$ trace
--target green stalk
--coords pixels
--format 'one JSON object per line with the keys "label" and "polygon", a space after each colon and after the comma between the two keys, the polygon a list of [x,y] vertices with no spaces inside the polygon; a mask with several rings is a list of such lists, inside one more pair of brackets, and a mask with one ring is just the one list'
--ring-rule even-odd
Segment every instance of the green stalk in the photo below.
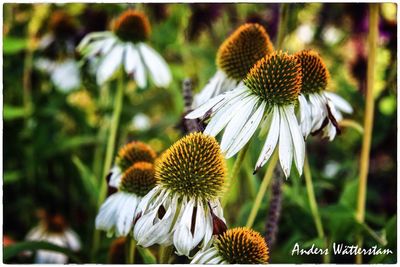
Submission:
{"label": "green stalk", "polygon": [[[107,144],[105,160],[104,161],[104,166],[102,175],[100,178],[99,183],[100,187],[98,199],[98,204],[97,209],[102,204],[105,198],[107,190],[107,183],[105,178],[110,170],[113,158],[117,132],[121,113],[122,109],[123,100],[124,84],[124,72],[121,70],[118,81],[117,91],[114,100],[114,108],[113,115],[111,123],[109,136]],[[92,260],[95,256],[100,242],[100,231],[96,230],[94,232],[92,248]]]}
{"label": "green stalk", "polygon": [[127,264],[134,264],[135,262],[135,256],[136,246],[136,242],[133,237],[128,238],[130,239],[129,246],[127,262]]}
{"label": "green stalk", "polygon": [[239,153],[235,161],[232,171],[231,175],[228,178],[227,184],[228,186],[227,190],[224,195],[221,202],[222,207],[225,207],[229,199],[231,190],[234,180],[236,181],[238,178],[239,173],[245,157],[247,151],[249,147],[249,142],[248,142]]}
{"label": "green stalk", "polygon": [[[368,46],[367,81],[366,103],[365,107],[364,130],[364,135],[361,152],[359,177],[356,219],[361,223],[363,223],[365,219],[366,191],[369,166],[369,159],[372,137],[372,133],[374,114],[374,106],[373,89],[375,77],[375,69],[377,46],[378,29],[379,9],[379,4],[372,4],[371,2],[369,12],[369,25]],[[362,248],[363,238],[360,233],[357,237],[357,245]],[[356,264],[362,264],[362,254],[356,256]]]}
{"label": "green stalk", "polygon": [[[320,239],[324,240],[325,245],[327,245],[327,240],[326,240],[320,215],[318,209],[318,207],[314,191],[314,189],[310,167],[307,155],[306,153],[305,158],[304,169],[304,173],[306,185],[307,192],[309,203],[314,221],[317,230],[318,236]],[[323,255],[323,262],[325,263],[329,263],[329,255]]]}
{"label": "green stalk", "polygon": [[272,178],[273,173],[275,168],[278,161],[278,149],[275,149],[275,150],[270,160],[269,164],[258,192],[253,206],[249,216],[247,220],[246,226],[250,228],[253,226],[256,216],[260,208],[261,204],[262,201],[264,197],[268,186]]}
{"label": "green stalk", "polygon": [[282,49],[283,44],[283,40],[286,33],[287,23],[289,11],[289,4],[285,3],[282,3],[280,7],[280,16],[278,30],[277,38],[276,43],[276,48],[277,50]]}
{"label": "green stalk", "polygon": [[160,246],[160,248],[159,253],[160,251],[159,262],[161,264],[168,264],[169,262],[170,257],[172,254],[173,250],[173,246]]}

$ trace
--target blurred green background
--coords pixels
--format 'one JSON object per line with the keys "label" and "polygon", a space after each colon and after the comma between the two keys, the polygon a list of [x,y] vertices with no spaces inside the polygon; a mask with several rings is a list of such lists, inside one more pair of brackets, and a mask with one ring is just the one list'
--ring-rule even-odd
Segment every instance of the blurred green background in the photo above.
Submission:
{"label": "blurred green background", "polygon": [[[130,140],[138,140],[149,143],[159,154],[184,134],[179,127],[183,112],[182,82],[186,77],[192,78],[195,92],[199,92],[216,71],[215,56],[219,46],[237,27],[246,22],[257,22],[265,27],[274,43],[276,37],[280,4],[82,4],[9,4],[3,6],[3,208],[3,242],[8,244],[23,241],[26,234],[38,221],[36,213],[41,209],[62,214],[70,225],[80,236],[83,246],[78,255],[82,262],[90,262],[90,253],[99,184],[104,179],[101,174],[109,124],[111,119],[114,81],[99,89],[93,77],[82,71],[82,87],[66,94],[57,90],[46,75],[33,68],[33,62],[39,58],[53,58],[59,55],[61,48],[57,46],[44,50],[37,49],[38,43],[50,31],[49,22],[54,11],[63,10],[73,17],[74,29],[67,38],[75,45],[89,32],[108,30],[113,19],[129,7],[141,10],[148,14],[152,29],[150,44],[169,62],[174,81],[168,89],[161,89],[151,86],[145,90],[133,91],[133,82],[127,85],[117,142],[118,147]],[[374,263],[395,263],[397,256],[396,208],[397,168],[396,164],[397,130],[397,38],[396,3],[380,4],[379,45],[377,55],[375,97],[376,105],[368,182],[366,224],[358,225],[354,218],[356,203],[359,163],[362,134],[355,128],[344,125],[343,133],[332,142],[314,137],[308,139],[307,145],[317,198],[324,228],[329,242],[355,244],[356,232],[364,235],[365,247],[376,245],[394,250],[394,255],[365,256],[363,261]],[[345,118],[363,124],[367,61],[368,4],[331,4],[311,3],[307,4],[290,4],[287,32],[284,39],[284,49],[291,53],[304,49],[316,49],[327,63],[331,78],[328,89],[334,91],[351,103],[355,113]],[[322,261],[320,256],[291,256],[293,245],[298,241],[304,247],[313,243],[320,244],[309,206],[303,177],[291,177],[283,182],[282,209],[276,245],[271,250],[271,263],[318,263]],[[241,226],[245,224],[265,169],[253,177],[249,171],[256,161],[262,140],[253,139],[246,161],[225,211],[228,226]],[[264,234],[270,195],[268,191],[254,225],[255,229]],[[107,262],[110,239],[103,238],[94,262],[103,263]],[[331,263],[354,263],[354,256],[331,256]],[[15,256],[7,262],[30,262],[29,258]],[[232,167],[233,158],[227,164]],[[189,262],[179,258],[178,262]]]}

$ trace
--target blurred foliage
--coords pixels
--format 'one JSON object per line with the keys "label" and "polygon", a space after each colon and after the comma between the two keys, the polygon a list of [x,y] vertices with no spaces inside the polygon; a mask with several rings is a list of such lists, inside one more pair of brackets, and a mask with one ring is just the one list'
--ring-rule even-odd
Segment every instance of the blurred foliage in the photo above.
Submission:
{"label": "blurred foliage", "polygon": [[[100,177],[116,85],[114,81],[100,89],[96,86],[93,78],[83,71],[83,84],[80,89],[67,94],[57,91],[47,77],[30,66],[27,58],[33,50],[33,60],[45,56],[45,52],[37,50],[37,44],[47,32],[49,18],[54,11],[63,10],[73,16],[79,26],[76,43],[92,29],[107,30],[113,18],[127,8],[139,8],[148,14],[152,25],[151,44],[162,54],[170,65],[174,80],[169,89],[161,89],[150,86],[144,90],[132,92],[133,84],[127,84],[119,132],[118,147],[129,140],[140,140],[149,144],[160,154],[183,134],[178,128],[183,111],[181,84],[184,78],[190,77],[194,82],[196,92],[200,91],[216,70],[215,57],[219,45],[236,27],[245,22],[258,22],[265,27],[275,42],[278,22],[279,4],[92,4],[4,4],[3,31],[3,117],[4,121],[3,202],[3,235],[22,242],[26,234],[37,222],[34,212],[40,208],[61,213],[66,217],[71,227],[77,231],[84,245],[79,257],[81,262],[89,262],[89,253],[96,212],[95,208],[99,185],[105,177]],[[366,224],[359,226],[354,217],[357,189],[358,161],[362,138],[358,131],[348,127],[332,142],[310,137],[307,145],[316,194],[323,223],[329,242],[355,244],[355,234],[361,232],[365,238],[365,247],[376,245],[394,250],[394,255],[364,256],[365,263],[395,263],[397,255],[396,203],[397,91],[397,34],[396,5],[392,3],[381,4],[380,33],[375,92],[376,106],[368,183]],[[283,49],[293,52],[302,49],[316,49],[323,57],[330,71],[331,79],[328,89],[337,92],[352,104],[355,112],[348,118],[362,124],[364,115],[364,98],[367,55],[368,9],[366,4],[322,3],[290,4],[290,14]],[[283,203],[276,246],[271,251],[271,263],[321,263],[321,256],[290,256],[294,243],[299,242],[303,247],[320,244],[311,214],[303,177],[292,177],[283,183]],[[244,225],[252,205],[265,169],[253,176],[251,171],[264,141],[254,138],[239,177],[235,181],[225,214],[229,226]],[[270,194],[267,193],[253,227],[264,235]],[[150,126],[143,130],[135,126],[132,119],[137,114],[145,114],[149,118]],[[97,263],[104,263],[111,240],[104,238],[96,259]],[[354,256],[336,256],[331,257],[331,263],[354,263]],[[153,263],[155,258],[146,251],[139,250],[145,263]],[[13,247],[15,251],[28,248],[25,242]],[[31,81],[31,88],[24,88],[25,78]],[[180,257],[176,260],[183,263],[188,261]],[[228,164],[231,170],[233,159],[229,159]],[[10,262],[22,262],[14,257]]]}

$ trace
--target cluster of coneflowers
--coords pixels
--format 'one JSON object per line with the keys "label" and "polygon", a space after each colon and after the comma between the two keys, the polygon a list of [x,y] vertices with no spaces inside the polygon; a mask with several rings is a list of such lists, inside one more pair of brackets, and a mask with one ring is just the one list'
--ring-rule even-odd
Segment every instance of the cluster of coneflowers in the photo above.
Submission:
{"label": "cluster of coneflowers", "polygon": [[[109,196],[103,204],[96,219],[96,227],[116,236],[132,236],[139,246],[147,247],[157,244],[163,246],[173,246],[177,254],[189,257],[192,263],[268,263],[269,254],[267,244],[261,235],[248,228],[227,229],[220,200],[227,188],[225,159],[234,156],[249,142],[259,127],[261,136],[267,136],[255,166],[255,172],[266,164],[276,149],[283,172],[289,178],[293,162],[300,176],[303,168],[305,155],[305,138],[320,133],[331,140],[340,132],[338,123],[342,118],[341,112],[352,113],[351,106],[338,95],[326,91],[329,77],[329,73],[322,59],[317,52],[309,50],[301,51],[292,55],[282,51],[275,51],[265,28],[257,24],[245,24],[238,28],[219,48],[217,58],[218,71],[202,91],[194,99],[192,112],[186,115],[186,119],[199,119],[208,122],[204,132],[191,133],[179,140],[155,160],[155,152],[145,145],[137,142],[126,145],[119,152],[109,178],[109,185],[118,189],[116,193]],[[95,33],[85,38],[79,48],[87,56],[99,54],[104,56],[96,76],[100,83],[110,78],[121,63],[128,74],[134,77],[139,86],[145,84],[144,65],[148,69],[157,85],[167,80],[164,62],[143,43],[148,31],[148,22],[144,15],[133,11],[127,11],[118,19],[113,33]],[[220,144],[214,138],[225,128]]]}
{"label": "cluster of coneflowers", "polygon": [[[264,238],[258,233],[249,228],[227,228],[220,199],[227,189],[225,158],[233,157],[248,144],[258,129],[265,142],[254,168],[255,172],[267,163],[275,151],[279,156],[280,165],[286,178],[290,176],[293,163],[299,174],[302,174],[305,156],[305,139],[310,135],[321,134],[331,140],[340,132],[338,121],[342,120],[342,112],[351,114],[352,108],[345,100],[333,93],[326,91],[329,77],[329,73],[321,57],[315,51],[307,50],[291,54],[281,51],[275,51],[265,28],[257,24],[244,24],[223,42],[218,51],[216,60],[218,69],[215,75],[200,93],[196,95],[193,104],[193,111],[186,115],[186,119],[200,119],[208,124],[203,132],[190,133],[179,140],[157,158],[155,153],[148,145],[138,142],[128,143],[119,150],[108,178],[108,186],[114,189],[101,206],[96,219],[96,228],[107,231],[109,236],[130,237],[140,246],[147,247],[157,244],[163,246],[173,246],[177,254],[188,256],[193,264],[253,263],[260,264],[268,262],[269,250]],[[115,21],[113,31],[91,33],[84,38],[78,47],[78,51],[94,66],[97,82],[100,86],[117,75],[126,75],[133,79],[139,87],[146,87],[149,76],[157,87],[166,87],[171,81],[171,74],[165,60],[146,43],[150,33],[150,25],[146,16],[138,11],[128,10]],[[224,129],[220,143],[214,138]]]}

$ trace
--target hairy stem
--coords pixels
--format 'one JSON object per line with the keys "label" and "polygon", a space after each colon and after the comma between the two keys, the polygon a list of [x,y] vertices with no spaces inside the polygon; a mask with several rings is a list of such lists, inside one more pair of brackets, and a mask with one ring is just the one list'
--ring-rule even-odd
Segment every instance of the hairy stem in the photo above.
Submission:
{"label": "hairy stem", "polygon": [[278,230],[278,224],[280,217],[282,205],[282,181],[284,177],[282,172],[280,168],[275,168],[274,175],[274,180],[271,189],[271,194],[269,210],[267,215],[265,229],[265,239],[268,245],[270,251],[275,243]]}
{"label": "hairy stem", "polygon": [[[365,107],[364,130],[364,134],[361,152],[359,176],[358,193],[356,216],[356,219],[361,223],[363,223],[365,219],[366,191],[369,166],[369,158],[371,145],[374,114],[374,106],[373,89],[375,77],[375,66],[377,46],[378,27],[379,5],[371,3],[369,11],[369,25],[368,46],[367,81],[366,103]],[[357,238],[358,247],[362,247],[363,242],[363,238],[360,233]],[[362,255],[358,254],[356,257],[356,263],[361,264],[362,262]]]}

